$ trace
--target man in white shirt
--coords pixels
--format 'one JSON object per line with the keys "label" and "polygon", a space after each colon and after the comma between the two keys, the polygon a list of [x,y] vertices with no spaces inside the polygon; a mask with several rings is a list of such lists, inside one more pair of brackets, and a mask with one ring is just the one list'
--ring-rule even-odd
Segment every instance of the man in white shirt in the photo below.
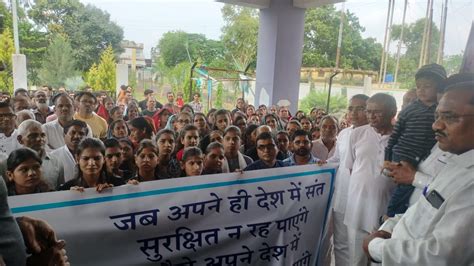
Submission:
{"label": "man in white shirt", "polygon": [[13,110],[8,101],[3,101],[5,102],[0,102],[0,158],[6,158],[14,150],[21,147],[17,140],[17,130],[15,129],[16,125],[16,121],[15,120],[16,116]]}
{"label": "man in white shirt", "polygon": [[320,122],[320,127],[321,137],[313,142],[312,153],[315,157],[321,160],[325,161],[329,158],[333,156],[335,149],[338,130],[338,123],[337,119],[333,116],[328,115],[322,118]]}
{"label": "man in white shirt", "polygon": [[351,134],[349,140],[349,149],[345,160],[346,166],[351,172],[350,180],[348,190],[348,196],[344,219],[344,223],[348,228],[349,249],[350,257],[350,265],[368,265],[368,260],[361,247],[364,239],[369,233],[377,229],[379,225],[379,219],[385,212],[395,184],[391,179],[382,174],[385,147],[387,146],[393,127],[391,122],[397,111],[396,101],[392,96],[382,93],[378,93],[371,96],[367,102],[366,113],[369,124],[355,128]]}
{"label": "man in white shirt", "polygon": [[82,121],[78,120],[72,120],[64,126],[65,144],[64,146],[58,149],[54,150],[51,154],[60,160],[64,167],[64,181],[67,182],[75,178],[76,174],[76,164],[75,153],[77,149],[80,142],[87,136],[88,130],[86,123]]}
{"label": "man in white shirt", "polygon": [[474,139],[473,135],[474,129],[474,73],[464,73],[451,76],[446,81],[446,92],[440,101],[436,111],[436,119],[432,126],[440,149],[453,154],[450,158],[446,158],[446,164],[424,191],[423,196],[402,215],[398,215],[386,221],[378,231],[373,233],[365,239],[363,249],[372,260],[388,265],[472,265],[474,258],[474,239],[471,230],[474,219]]}
{"label": "man in white shirt", "polygon": [[[74,110],[74,102],[72,98],[66,93],[62,93],[57,95],[53,97],[55,115],[57,116],[57,119],[42,125],[42,127],[46,135],[47,139],[47,144],[50,150],[54,150],[59,148],[65,145],[64,137],[64,130],[63,126],[73,120]],[[88,132],[87,137],[92,137],[92,131],[88,125]]]}
{"label": "man in white shirt", "polygon": [[344,217],[348,195],[348,190],[350,173],[345,164],[346,155],[349,149],[349,139],[353,129],[367,124],[367,118],[365,113],[368,96],[363,94],[357,94],[350,99],[348,109],[348,116],[352,122],[352,126],[344,129],[338,134],[334,155],[328,159],[327,163],[338,163],[339,165],[336,177],[334,195],[332,220],[334,233],[333,234],[335,265],[338,266],[342,266],[349,265],[349,251],[347,227],[344,223]]}

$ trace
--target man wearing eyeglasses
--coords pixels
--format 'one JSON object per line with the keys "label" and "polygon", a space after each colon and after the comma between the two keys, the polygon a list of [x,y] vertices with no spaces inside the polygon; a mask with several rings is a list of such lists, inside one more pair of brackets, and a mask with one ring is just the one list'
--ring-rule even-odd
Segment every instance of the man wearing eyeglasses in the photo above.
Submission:
{"label": "man wearing eyeglasses", "polygon": [[[471,265],[474,260],[474,239],[471,232],[474,221],[474,134],[474,73],[465,73],[451,76],[446,82],[445,93],[441,99],[436,110],[436,119],[432,126],[440,149],[452,155],[445,160],[445,164],[433,178],[429,185],[424,188],[423,195],[402,215],[398,215],[386,221],[380,228],[365,239],[363,247],[365,252],[372,260],[388,265]],[[391,174],[396,174],[393,169]]]}
{"label": "man wearing eyeglasses", "polygon": [[278,151],[275,141],[272,135],[268,132],[264,132],[257,136],[256,144],[257,152],[259,159],[246,167],[243,171],[252,170],[266,169],[273,168],[284,167],[289,165],[281,161],[276,159]]}
{"label": "man wearing eyeglasses", "polygon": [[9,100],[4,102],[0,102],[0,159],[6,159],[12,151],[21,147],[17,140],[17,131],[15,128],[15,120],[16,116],[13,109],[10,105]]}
{"label": "man wearing eyeglasses", "polygon": [[349,139],[352,132],[355,128],[366,125],[368,124],[366,113],[367,100],[370,98],[366,95],[362,94],[356,94],[349,99],[348,112],[348,118],[350,119],[352,126],[344,129],[338,134],[334,154],[326,161],[329,163],[338,163],[339,165],[335,181],[334,197],[332,218],[334,233],[333,237],[335,265],[349,265],[349,255],[348,234],[347,227],[344,223],[344,216],[346,209],[346,205],[348,197],[348,188],[350,179],[350,172],[345,164],[345,160],[349,147]]}
{"label": "man wearing eyeglasses", "polygon": [[92,93],[88,92],[82,92],[77,99],[79,103],[78,106],[77,111],[74,116],[74,119],[80,120],[85,122],[89,125],[92,130],[92,135],[96,138],[105,139],[108,127],[107,122],[101,117],[94,113],[97,103],[97,99]]}
{"label": "man wearing eyeglasses", "polygon": [[350,135],[347,155],[344,162],[347,169],[349,169],[351,174],[349,179],[348,194],[347,202],[344,217],[344,223],[347,227],[348,233],[349,257],[349,265],[368,265],[368,259],[361,248],[364,237],[379,227],[379,219],[385,212],[395,184],[391,179],[382,174],[382,170],[384,159],[384,152],[393,129],[392,120],[396,114],[397,110],[396,101],[392,96],[384,93],[378,93],[370,97],[367,102],[366,113],[369,124],[355,128]]}

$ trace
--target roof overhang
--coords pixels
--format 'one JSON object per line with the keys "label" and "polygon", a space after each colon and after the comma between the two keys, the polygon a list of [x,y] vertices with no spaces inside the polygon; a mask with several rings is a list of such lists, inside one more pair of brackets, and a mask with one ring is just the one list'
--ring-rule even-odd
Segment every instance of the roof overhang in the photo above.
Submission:
{"label": "roof overhang", "polygon": [[[272,0],[215,0],[218,2],[242,6],[250,7],[254,8],[263,9],[270,7],[271,1]],[[328,4],[333,4],[343,2],[346,0],[293,0],[293,5],[294,7],[303,8],[312,8],[317,7]]]}

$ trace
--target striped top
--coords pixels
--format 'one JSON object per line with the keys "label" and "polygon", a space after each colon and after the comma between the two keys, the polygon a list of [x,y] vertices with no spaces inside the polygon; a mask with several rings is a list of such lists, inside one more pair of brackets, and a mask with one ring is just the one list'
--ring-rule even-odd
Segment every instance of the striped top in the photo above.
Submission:
{"label": "striped top", "polygon": [[399,113],[398,120],[391,135],[387,146],[385,150],[385,160],[388,161],[406,161],[410,163],[415,167],[419,164],[419,162],[427,156],[436,142],[434,131],[432,129],[432,125],[435,120],[434,115],[437,105],[427,106],[419,100],[416,100]]}

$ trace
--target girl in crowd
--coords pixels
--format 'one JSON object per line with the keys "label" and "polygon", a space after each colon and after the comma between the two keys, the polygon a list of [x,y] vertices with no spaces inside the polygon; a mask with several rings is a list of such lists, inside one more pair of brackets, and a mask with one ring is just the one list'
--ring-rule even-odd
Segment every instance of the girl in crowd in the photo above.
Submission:
{"label": "girl in crowd", "polygon": [[210,125],[214,125],[215,120],[214,119],[214,115],[217,110],[218,109],[212,108],[208,111],[207,116],[207,120],[209,124]]}
{"label": "girl in crowd", "polygon": [[316,121],[318,113],[318,109],[317,107],[313,107],[310,112],[309,117],[314,124],[314,121]]}
{"label": "girl in crowd", "polygon": [[130,103],[129,103],[126,109],[126,110],[124,118],[125,121],[131,121],[136,118],[139,117],[139,109],[138,105],[134,102]]}
{"label": "girl in crowd", "polygon": [[307,131],[305,132],[310,132],[312,127],[312,123],[310,119],[308,117],[304,116],[300,118],[300,122],[303,130]]}
{"label": "girl in crowd", "polygon": [[7,169],[6,173],[8,190],[8,196],[21,195],[53,191],[42,178],[41,165],[42,161],[36,152],[28,148],[20,148],[10,153],[7,160]]}
{"label": "girl in crowd", "polygon": [[181,163],[181,167],[183,174],[183,176],[198,176],[202,174],[203,168],[203,154],[201,150],[199,148],[195,147],[189,147],[184,150],[183,157]]}
{"label": "girl in crowd", "polygon": [[179,163],[173,155],[173,152],[175,148],[175,141],[174,132],[168,129],[161,129],[157,134],[155,138],[159,153],[159,159],[158,168],[160,176],[163,179],[179,177],[180,176],[181,168]]}
{"label": "girl in crowd", "polygon": [[77,174],[75,178],[67,182],[60,187],[60,190],[71,190],[84,191],[84,188],[95,188],[99,193],[108,188],[115,186],[123,185],[125,183],[123,179],[111,177],[108,181],[106,177],[105,160],[104,158],[105,154],[105,146],[99,139],[91,138],[86,138],[80,142],[76,152],[77,170]]}
{"label": "girl in crowd", "polygon": [[109,128],[107,134],[107,138],[115,138],[117,139],[128,138],[130,132],[127,124],[124,120],[120,119],[112,122],[109,126]]}
{"label": "girl in crowd", "polygon": [[252,124],[259,125],[261,124],[260,117],[257,113],[255,113],[251,115],[248,120],[248,124]]}
{"label": "girl in crowd", "polygon": [[165,128],[169,118],[171,116],[171,112],[166,108],[161,108],[158,112],[157,111],[153,117],[155,127],[158,131]]}
{"label": "girl in crowd", "polygon": [[130,139],[132,142],[134,146],[134,148],[138,147],[139,144],[142,140],[147,139],[151,139],[153,134],[153,129],[149,122],[143,117],[138,117],[129,122],[130,135]]}
{"label": "girl in crowd", "polygon": [[255,107],[253,105],[249,104],[246,108],[246,116],[249,117],[255,113]]}
{"label": "girl in crowd", "polygon": [[279,131],[283,130],[282,126],[279,119],[277,115],[273,113],[268,113],[270,114],[265,115],[264,120],[264,124],[269,126],[274,134],[275,134]]}
{"label": "girl in crowd", "polygon": [[314,141],[320,138],[320,128],[318,126],[314,126],[310,131],[311,140]]}
{"label": "girl in crowd", "polygon": [[240,151],[242,152],[240,153],[246,154],[248,150],[249,150],[254,147],[255,147],[256,143],[256,130],[258,127],[258,125],[252,124],[250,124],[245,130],[242,137],[242,143],[243,141]]}
{"label": "girl in crowd", "polygon": [[305,115],[304,111],[298,110],[295,115],[294,117],[299,120],[303,117],[305,116]]}
{"label": "girl in crowd", "polygon": [[202,113],[195,113],[194,116],[193,121],[194,125],[198,128],[200,138],[208,135],[209,133],[209,128],[208,124],[206,120],[206,116]]}
{"label": "girl in crowd", "polygon": [[120,170],[132,173],[132,176],[136,175],[135,174],[136,168],[134,155],[133,150],[133,145],[129,139],[127,138],[121,138],[123,139],[119,139],[119,143],[121,151],[122,160],[122,164],[119,168]]}
{"label": "girl in crowd", "polygon": [[118,120],[122,120],[123,118],[123,112],[121,108],[117,106],[114,106],[109,112],[109,118],[108,122],[109,124],[113,122],[114,121]]}
{"label": "girl in crowd", "polygon": [[196,147],[199,143],[200,138],[199,137],[199,133],[197,127],[191,124],[192,125],[186,125],[180,132],[178,140],[179,140],[177,147],[176,160],[181,161],[183,154],[185,148],[192,147]]}
{"label": "girl in crowd", "polygon": [[241,132],[245,132],[247,126],[247,122],[246,118],[242,116],[238,116],[234,121],[234,125],[238,127],[241,131]]}
{"label": "girl in crowd", "polygon": [[194,115],[194,110],[191,105],[188,104],[184,104],[181,108],[180,112],[183,113],[181,112],[186,112],[192,115],[193,117]]}
{"label": "girl in crowd", "polygon": [[219,130],[214,130],[209,134],[209,138],[210,142],[218,142],[222,144],[223,140],[223,135],[221,131]]}
{"label": "girl in crowd", "polygon": [[109,113],[115,105],[115,104],[112,98],[106,95],[105,97],[102,97],[102,103],[99,103],[96,113],[107,121],[109,121],[110,117]]}
{"label": "girl in crowd", "polygon": [[173,131],[177,136],[177,117],[178,117],[175,113],[168,118],[168,121],[165,127],[165,129],[168,129]]}
{"label": "girl in crowd", "polygon": [[180,133],[182,129],[186,126],[190,124],[193,124],[193,118],[191,113],[185,112],[180,112],[177,117],[176,132],[179,133]]}
{"label": "girl in crowd", "polygon": [[214,121],[213,130],[219,130],[222,132],[224,132],[227,127],[231,124],[231,116],[229,111],[224,109],[219,109],[221,110],[216,111],[214,115]]}
{"label": "girl in crowd", "polygon": [[160,179],[158,173],[159,172],[157,167],[158,163],[159,153],[157,148],[151,140],[146,139],[141,141],[137,150],[135,157],[135,163],[137,167],[137,171],[135,176],[133,179],[137,180],[141,182],[151,181]]}

